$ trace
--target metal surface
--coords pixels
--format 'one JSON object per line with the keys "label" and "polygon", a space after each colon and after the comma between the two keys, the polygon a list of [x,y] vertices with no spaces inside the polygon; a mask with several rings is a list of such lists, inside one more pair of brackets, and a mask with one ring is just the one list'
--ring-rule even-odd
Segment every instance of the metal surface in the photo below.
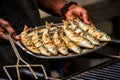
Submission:
{"label": "metal surface", "polygon": [[[101,42],[99,46],[95,46],[95,48],[93,49],[85,49],[87,48],[83,49],[82,50],[81,54],[76,54],[72,52],[69,53],[69,55],[64,55],[54,56],[52,55],[48,57],[49,56],[38,55],[30,51],[26,48],[25,49],[24,45],[19,41],[17,42],[21,49],[25,51],[26,52],[31,55],[39,58],[50,59],[57,59],[66,58],[70,58],[80,56],[89,54],[103,47],[108,43],[106,42]],[[28,35],[30,38],[33,34],[33,32],[35,29],[39,29],[38,30],[40,34],[44,31],[45,27],[44,29],[45,26],[39,26],[39,27],[31,29],[32,30],[28,31]],[[52,34],[54,30],[55,32],[55,27],[57,26],[58,27],[62,27],[60,26],[64,24],[60,23],[56,23],[58,24],[54,24],[52,28],[51,27],[50,31]]]}
{"label": "metal surface", "polygon": [[76,54],[72,52],[73,53],[68,53],[72,55],[68,55],[64,56],[65,55],[57,56],[49,56],[51,57],[46,56],[38,55],[34,53],[33,53],[28,50],[19,42],[17,42],[21,49],[25,51],[27,53],[31,55],[39,58],[50,59],[57,59],[66,58],[70,58],[80,56],[86,55],[96,51],[97,50],[105,46],[107,43],[101,43],[101,45],[96,47],[96,48],[89,50],[91,49],[85,49],[83,50],[85,51],[80,54]]}
{"label": "metal surface", "polygon": [[120,80],[120,60],[118,59],[116,60],[114,60],[108,64],[108,63],[104,65],[100,66],[102,67],[99,66],[99,68],[97,68],[84,72],[74,76],[72,76],[67,80]]}
{"label": "metal surface", "polygon": [[[111,47],[111,49],[109,48],[109,52],[113,48],[119,51],[118,52],[112,51],[112,53],[108,53],[107,52],[104,54],[101,53],[103,55],[107,57],[110,57],[110,58],[117,58],[117,59],[120,59],[120,40],[117,40],[117,39],[112,39],[112,41],[108,43],[108,45],[107,46]],[[106,51],[107,51],[107,48]],[[116,54],[116,53],[118,53]],[[107,54],[106,53],[107,53]]]}

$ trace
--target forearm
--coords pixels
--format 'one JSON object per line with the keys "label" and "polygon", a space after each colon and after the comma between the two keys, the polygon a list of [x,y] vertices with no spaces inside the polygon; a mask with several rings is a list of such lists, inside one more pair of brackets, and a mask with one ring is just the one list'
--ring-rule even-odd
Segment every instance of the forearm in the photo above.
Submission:
{"label": "forearm", "polygon": [[89,19],[88,15],[87,10],[86,11],[83,7],[72,1],[70,2],[66,2],[66,0],[38,0],[40,4],[40,6],[39,4],[40,8],[47,12],[51,14],[52,14],[56,15],[54,14],[61,15],[63,18],[68,19],[73,19],[77,17],[81,19],[81,20],[87,24],[93,25],[91,21],[89,21]]}
{"label": "forearm", "polygon": [[40,4],[39,3],[40,8],[44,10],[49,13],[53,14],[57,14],[60,15],[61,13],[61,11],[60,11],[63,6],[64,6],[65,2],[65,0],[38,0]]}

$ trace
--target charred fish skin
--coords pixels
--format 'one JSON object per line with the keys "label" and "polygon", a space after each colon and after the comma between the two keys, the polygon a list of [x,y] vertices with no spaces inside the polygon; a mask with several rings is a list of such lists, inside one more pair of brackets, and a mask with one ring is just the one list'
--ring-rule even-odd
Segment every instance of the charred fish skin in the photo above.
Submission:
{"label": "charred fish skin", "polygon": [[43,45],[41,41],[40,40],[38,33],[37,29],[36,31],[35,29],[33,36],[32,37],[32,41],[37,49],[39,49],[39,50],[41,54],[41,55],[50,56],[51,54]]}
{"label": "charred fish skin", "polygon": [[89,48],[94,48],[94,45],[88,40],[81,36],[77,36],[76,33],[75,33],[70,29],[68,25],[68,21],[63,20],[64,25],[63,26],[64,33],[65,33],[67,37],[73,41],[78,45],[82,47]]}
{"label": "charred fish skin", "polygon": [[94,37],[100,41],[111,41],[111,37],[104,32],[103,32],[99,30],[96,31],[92,34],[93,36]]}
{"label": "charred fish skin", "polygon": [[37,53],[35,54],[40,54],[40,51],[35,47],[30,38],[29,38],[27,33],[29,29],[26,24],[23,31],[20,35],[20,39],[23,44],[26,48],[32,52]]}
{"label": "charred fish skin", "polygon": [[63,40],[68,48],[72,51],[78,54],[82,53],[81,52],[81,48],[78,46],[66,36],[65,35],[63,31],[61,31],[60,34],[60,36]]}
{"label": "charred fish skin", "polygon": [[74,20],[68,22],[72,25],[70,27],[72,31],[76,33],[78,36],[82,36],[87,39],[94,45],[100,45],[99,41],[93,37],[89,34],[88,34],[79,27],[74,21]]}
{"label": "charred fish skin", "polygon": [[111,41],[111,40],[110,36],[103,32],[97,29],[96,28],[86,24],[81,21],[82,20],[77,19],[76,21],[81,29],[85,31],[95,38],[100,41]]}
{"label": "charred fish skin", "polygon": [[65,43],[60,37],[58,28],[56,26],[55,31],[53,37],[54,44],[56,45],[57,49],[61,54],[66,55],[68,54],[68,49],[65,44]]}
{"label": "charred fish skin", "polygon": [[42,39],[41,37],[42,41],[42,42],[45,47],[46,48],[47,48],[49,52],[50,52],[54,55],[58,55],[56,54],[58,53],[56,47],[53,43],[53,39],[52,41],[49,31],[49,30],[51,26],[51,24],[47,22],[46,23],[46,28],[42,35]]}

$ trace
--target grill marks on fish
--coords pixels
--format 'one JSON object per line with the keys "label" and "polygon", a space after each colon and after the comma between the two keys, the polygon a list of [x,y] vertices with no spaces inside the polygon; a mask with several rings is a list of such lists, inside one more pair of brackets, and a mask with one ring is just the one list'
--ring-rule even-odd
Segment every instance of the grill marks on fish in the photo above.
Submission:
{"label": "grill marks on fish", "polygon": [[56,26],[55,31],[53,35],[53,39],[55,46],[56,44],[57,49],[61,54],[66,55],[68,54],[68,49],[65,43],[60,37],[59,31],[60,32]]}
{"label": "grill marks on fish", "polygon": [[87,39],[94,45],[99,45],[100,44],[98,40],[93,37],[89,34],[84,31],[73,21],[69,21],[69,22],[71,26],[70,27],[73,33],[74,32],[77,34],[75,35],[81,36]]}
{"label": "grill marks on fish", "polygon": [[22,43],[26,48],[32,52],[37,53],[35,54],[40,54],[40,52],[34,45],[31,40],[28,36],[27,31],[28,33],[29,29],[26,24],[23,31],[21,34],[21,38],[20,38]]}
{"label": "grill marks on fish", "polygon": [[65,42],[67,47],[72,51],[78,54],[82,53],[81,52],[81,48],[77,45],[71,40],[66,36],[65,35],[63,31],[59,32],[61,33],[60,36],[64,41]]}
{"label": "grill marks on fish", "polygon": [[63,30],[67,37],[73,41],[78,45],[82,47],[89,48],[94,48],[94,46],[90,41],[86,39],[82,36],[77,36],[77,34],[69,28],[68,21],[63,20],[63,25],[64,23],[63,28]]}
{"label": "grill marks on fish", "polygon": [[81,21],[82,20],[77,19],[75,20],[77,24],[78,24],[80,28],[95,38],[100,41],[111,41],[111,39],[109,35],[108,35],[104,32],[103,32],[96,28],[86,24]]}
{"label": "grill marks on fish", "polygon": [[91,27],[91,26],[84,23],[78,19],[73,19],[75,20],[67,20],[69,21],[63,20],[63,25],[58,26],[56,25],[53,26],[53,23],[50,23],[46,22],[46,27],[39,31],[38,30],[36,27],[33,31],[32,29],[33,34],[29,35],[30,28],[26,28],[28,27],[26,25],[21,35],[21,41],[26,48],[32,52],[41,55],[48,56],[55,55],[53,56],[60,55],[69,55],[69,51],[72,51],[74,53],[80,54],[85,51],[82,49],[92,49],[96,46],[99,46],[100,42],[105,41],[111,41],[111,40],[110,36],[106,34],[106,33],[99,30],[94,27]]}
{"label": "grill marks on fish", "polygon": [[51,54],[43,45],[38,34],[37,28],[34,32],[34,34],[32,36],[32,42],[34,43],[35,47],[39,49],[41,55],[50,56]]}
{"label": "grill marks on fish", "polygon": [[53,42],[53,40],[52,40],[50,35],[49,30],[52,25],[53,24],[51,24],[47,22],[46,23],[46,28],[42,35],[42,39],[41,37],[42,41],[42,42],[45,47],[46,48],[47,48],[49,52],[50,52],[54,55],[58,55],[56,54],[58,53],[56,47]]}

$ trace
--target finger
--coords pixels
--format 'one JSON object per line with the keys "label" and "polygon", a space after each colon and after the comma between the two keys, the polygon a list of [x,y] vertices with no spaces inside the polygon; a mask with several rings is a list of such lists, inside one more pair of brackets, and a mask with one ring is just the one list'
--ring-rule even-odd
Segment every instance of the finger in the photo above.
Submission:
{"label": "finger", "polygon": [[17,35],[18,34],[16,34],[14,29],[10,27],[6,27],[6,31],[11,35],[13,39],[18,40]]}
{"label": "finger", "polygon": [[18,46],[18,42],[17,44],[16,40],[13,39],[13,42],[16,43],[14,44]]}
{"label": "finger", "polygon": [[72,16],[68,16],[66,19],[66,20],[70,21],[68,20],[72,20],[76,17]]}
{"label": "finger", "polygon": [[90,21],[90,25],[95,28],[95,26],[91,20],[88,21]]}
{"label": "finger", "polygon": [[0,37],[3,39],[8,40],[7,36],[2,32],[0,30]]}
{"label": "finger", "polygon": [[71,11],[67,11],[66,15],[65,13],[65,17],[67,20],[71,20],[75,18]]}
{"label": "finger", "polygon": [[7,21],[6,21],[2,19],[0,19],[0,22],[2,22],[1,25],[12,37],[16,40],[18,40],[16,36],[17,36],[14,30]]}
{"label": "finger", "polygon": [[78,16],[78,17],[82,22],[83,20],[83,18],[81,13],[76,15]]}
{"label": "finger", "polygon": [[90,24],[87,13],[85,12],[86,13],[82,13],[82,18],[83,22],[87,23],[85,24]]}
{"label": "finger", "polygon": [[0,27],[0,31],[2,32],[6,31]]}

